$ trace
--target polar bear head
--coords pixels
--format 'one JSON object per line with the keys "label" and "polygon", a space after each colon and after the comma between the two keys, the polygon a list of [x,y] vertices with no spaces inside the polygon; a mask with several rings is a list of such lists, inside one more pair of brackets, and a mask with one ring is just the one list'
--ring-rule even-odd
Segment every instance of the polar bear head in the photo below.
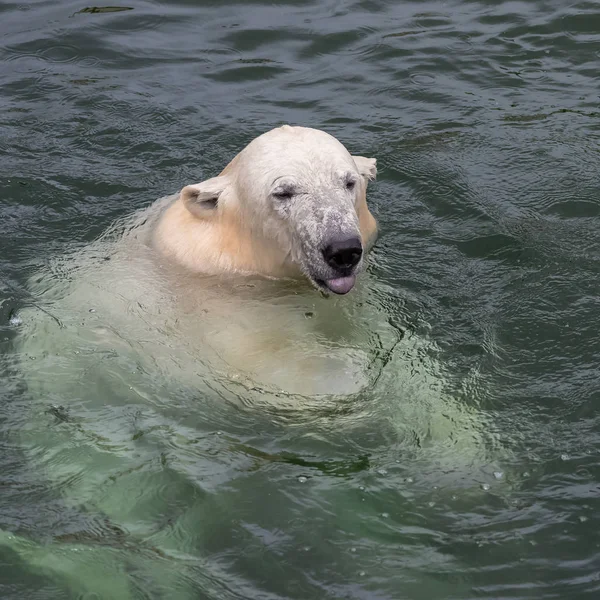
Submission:
{"label": "polar bear head", "polygon": [[365,254],[376,236],[376,224],[366,205],[367,181],[376,176],[376,159],[350,155],[340,142],[325,132],[310,128],[283,126],[268,132],[255,139],[238,154],[219,176],[183,188],[177,201],[165,214],[158,228],[159,246],[192,269],[208,273],[231,272],[252,272],[274,277],[304,274],[317,288],[343,295],[351,290],[363,265]]}

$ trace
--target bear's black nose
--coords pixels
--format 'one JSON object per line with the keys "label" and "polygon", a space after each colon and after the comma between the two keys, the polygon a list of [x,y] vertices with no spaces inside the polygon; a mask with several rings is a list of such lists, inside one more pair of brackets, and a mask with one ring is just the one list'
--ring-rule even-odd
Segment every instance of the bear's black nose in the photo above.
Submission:
{"label": "bear's black nose", "polygon": [[363,251],[361,242],[358,237],[353,237],[347,239],[335,240],[329,243],[322,251],[324,258],[328,265],[338,270],[348,270],[356,266],[360,260]]}

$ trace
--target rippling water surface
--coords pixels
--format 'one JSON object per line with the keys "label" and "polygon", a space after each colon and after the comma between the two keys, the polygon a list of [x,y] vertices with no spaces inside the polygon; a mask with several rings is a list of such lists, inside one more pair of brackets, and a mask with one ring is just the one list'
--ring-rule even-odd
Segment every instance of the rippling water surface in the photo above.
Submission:
{"label": "rippling water surface", "polygon": [[[3,375],[0,384],[0,594],[1,598],[157,599],[161,598],[544,599],[600,597],[600,341],[600,153],[600,5],[592,1],[450,2],[335,1],[311,2],[127,2],[127,10],[89,11],[83,3],[44,0],[0,5],[0,322]],[[368,273],[370,301],[404,337],[379,381],[355,402],[314,413],[282,413],[252,402],[242,388],[240,407],[141,371],[118,383],[107,361],[80,375],[78,401],[69,406],[68,364],[46,353],[37,357],[38,388],[26,380],[34,357],[20,352],[15,339],[46,300],[27,281],[39,269],[60,279],[60,257],[93,242],[112,222],[187,184],[213,175],[253,137],[285,121],[327,129],[357,154],[378,157],[379,179],[370,187],[370,202],[382,230]],[[428,375],[443,385],[443,398],[430,378],[418,379],[422,364],[437,365]],[[439,400],[418,402],[419,385]]]}

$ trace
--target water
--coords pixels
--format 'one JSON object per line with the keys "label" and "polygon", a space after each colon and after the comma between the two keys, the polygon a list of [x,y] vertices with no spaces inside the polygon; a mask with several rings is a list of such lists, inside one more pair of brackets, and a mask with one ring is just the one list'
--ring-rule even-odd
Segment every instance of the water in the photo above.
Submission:
{"label": "water", "polygon": [[[409,598],[596,598],[600,589],[599,493],[600,465],[598,338],[600,239],[598,235],[600,11],[596,2],[445,2],[129,3],[129,11],[90,13],[72,1],[1,5],[0,94],[0,321],[4,376],[0,385],[0,595],[4,598]],[[246,386],[205,389],[154,370],[136,370],[147,355],[124,352],[90,364],[91,371],[74,372],[80,362],[18,354],[17,338],[37,319],[48,329],[43,344],[56,343],[51,317],[40,311],[52,298],[51,285],[69,275],[69,260],[117,220],[184,185],[213,175],[253,137],[285,121],[327,129],[357,154],[378,157],[379,175],[369,199],[382,230],[361,295],[341,303],[343,310],[381,324],[380,378],[360,397],[307,410],[277,408]],[[104,318],[101,308],[85,305],[77,335],[84,350],[97,341],[85,336]],[[56,304],[62,318],[75,318],[72,306]],[[391,330],[404,337],[389,356]],[[41,269],[46,275],[39,289],[29,280]],[[359,328],[372,352],[377,343]],[[143,306],[131,318],[151,313]]]}

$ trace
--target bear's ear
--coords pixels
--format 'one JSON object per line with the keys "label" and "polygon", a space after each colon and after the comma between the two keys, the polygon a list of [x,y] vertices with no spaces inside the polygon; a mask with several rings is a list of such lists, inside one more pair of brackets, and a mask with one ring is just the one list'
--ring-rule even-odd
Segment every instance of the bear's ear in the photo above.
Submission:
{"label": "bear's ear", "polygon": [[216,214],[219,201],[219,197],[227,186],[228,182],[228,178],[224,176],[218,176],[197,184],[185,186],[180,193],[180,198],[190,213],[199,218],[204,219],[210,218]]}
{"label": "bear's ear", "polygon": [[356,166],[361,176],[367,180],[372,180],[376,178],[377,172],[376,162],[377,162],[375,158],[368,158],[360,156],[352,156]]}

